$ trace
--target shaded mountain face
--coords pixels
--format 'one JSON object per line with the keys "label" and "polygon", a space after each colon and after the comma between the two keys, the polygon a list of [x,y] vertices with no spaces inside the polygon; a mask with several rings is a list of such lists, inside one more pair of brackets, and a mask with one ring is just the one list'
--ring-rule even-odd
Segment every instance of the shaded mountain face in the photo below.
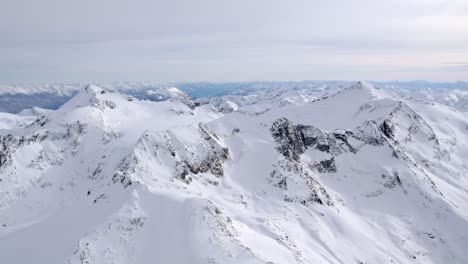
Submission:
{"label": "shaded mountain face", "polygon": [[0,113],[0,261],[9,263],[465,263],[468,243],[468,114],[444,105],[409,99],[362,82],[331,88],[317,87],[307,92],[302,89],[255,89],[220,97],[194,100],[178,89],[166,89],[167,99],[157,102],[144,100],[110,89],[93,86],[85,86],[56,110],[32,109],[17,115]]}

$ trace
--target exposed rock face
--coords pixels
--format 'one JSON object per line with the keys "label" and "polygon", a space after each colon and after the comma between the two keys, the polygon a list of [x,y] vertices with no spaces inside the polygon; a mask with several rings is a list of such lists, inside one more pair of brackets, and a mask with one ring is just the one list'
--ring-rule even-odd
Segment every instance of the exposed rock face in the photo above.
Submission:
{"label": "exposed rock face", "polygon": [[[275,121],[270,129],[273,137],[278,144],[277,149],[285,159],[279,162],[271,176],[277,182],[273,184],[283,190],[287,190],[290,184],[297,184],[298,179],[294,179],[295,175],[299,175],[305,183],[309,191],[307,195],[289,194],[285,195],[285,201],[297,201],[305,205],[313,202],[321,204],[333,205],[331,198],[325,189],[313,176],[312,169],[321,173],[332,173],[337,171],[334,156],[342,153],[345,151],[356,152],[355,148],[348,142],[348,137],[353,134],[349,131],[336,131],[332,133],[326,132],[312,126],[302,125],[295,125],[286,118],[282,118]],[[324,157],[331,156],[331,158],[326,158],[316,163],[305,165],[300,156],[309,148],[317,150],[324,153]]]}
{"label": "exposed rock face", "polygon": [[[224,173],[222,165],[229,157],[229,150],[225,147],[220,144],[219,139],[216,134],[209,130],[204,124],[200,123],[198,126],[198,130],[201,137],[205,142],[203,144],[207,149],[205,156],[197,160],[190,160],[186,159],[181,161],[182,166],[188,169],[191,173],[196,174],[210,172],[217,177],[222,177]],[[182,180],[186,179],[187,174],[187,170],[183,169],[181,174],[179,176]]]}
{"label": "exposed rock face", "polygon": [[295,126],[287,119],[283,118],[275,121],[270,129],[273,137],[278,144],[277,149],[283,156],[289,159],[295,160],[299,160],[299,155],[303,154],[308,143],[310,144],[312,142],[306,142],[306,140],[302,129]]}
{"label": "exposed rock face", "polygon": [[17,147],[18,141],[18,140],[11,135],[5,135],[7,136],[0,135],[0,170],[5,166],[8,164],[11,159],[11,155],[13,150]]}
{"label": "exposed rock face", "polygon": [[[438,194],[442,194],[424,168],[420,166],[417,162],[426,162],[426,167],[430,169],[431,165],[420,156],[412,154],[418,150],[413,147],[422,142],[429,142],[429,154],[438,159],[447,158],[448,153],[442,149],[433,129],[416,113],[408,106],[401,102],[390,102],[390,110],[383,119],[367,120],[353,131],[345,130],[336,130],[332,132],[327,132],[313,126],[307,125],[294,124],[286,118],[281,118],[275,121],[270,129],[272,135],[277,144],[276,150],[291,164],[286,166],[278,166],[291,172],[291,168],[304,167],[307,163],[307,168],[318,173],[335,173],[339,171],[335,159],[343,153],[356,153],[365,145],[377,147],[386,145],[392,152],[392,157],[404,160],[410,166],[424,175],[424,179]],[[285,189],[289,186],[289,177],[277,177],[282,174],[275,170],[271,176],[277,179],[274,186]],[[387,177],[388,182],[382,183],[384,187],[391,188],[401,184],[401,180],[397,173],[391,177]],[[301,157],[308,149],[323,153],[323,157],[318,153],[318,160],[312,162]],[[313,197],[323,189],[326,195],[325,189],[315,180],[314,186],[309,185]],[[370,104],[365,107],[361,107],[360,112],[364,109],[371,111],[383,106]],[[306,178],[311,177],[312,173],[300,173],[300,169],[295,169],[296,173]]]}
{"label": "exposed rock face", "polygon": [[[396,129],[395,126],[396,123],[401,123],[400,132],[402,136],[396,140],[402,142],[407,142],[412,141],[413,136],[419,133],[425,136],[426,140],[433,141],[435,145],[439,145],[439,142],[433,130],[422,117],[406,104],[400,101],[390,114],[389,113],[389,118],[384,121],[390,129],[393,124],[393,129]],[[395,136],[395,132],[393,132],[393,136]],[[398,122],[398,117],[401,122]]]}
{"label": "exposed rock face", "polygon": [[275,169],[270,174],[273,185],[285,191],[284,196],[284,200],[288,202],[298,202],[304,205],[315,203],[332,206],[334,204],[330,196],[326,190],[313,176],[313,172],[306,166],[302,163],[288,160],[281,160],[275,165]]}
{"label": "exposed rock face", "polygon": [[[38,143],[48,139],[53,141],[64,140],[72,139],[73,146],[76,146],[80,136],[85,133],[86,126],[78,121],[78,122],[72,124],[68,124],[62,131],[46,131],[35,132],[31,135],[15,136],[10,134],[6,135],[0,135],[0,171],[6,167],[11,164],[11,159],[13,154],[20,148],[27,145],[34,143]],[[33,125],[44,126],[39,123],[35,122]]]}
{"label": "exposed rock face", "polygon": [[389,139],[394,139],[395,133],[395,127],[393,123],[390,120],[386,119],[381,123],[379,127],[383,134]]}
{"label": "exposed rock face", "polygon": [[139,162],[138,158],[134,155],[132,154],[124,159],[120,164],[114,174],[111,180],[115,183],[119,182],[126,188],[133,184],[136,180],[132,175],[132,174],[136,172],[136,168]]}
{"label": "exposed rock face", "polygon": [[313,126],[303,125],[295,125],[286,118],[282,118],[275,121],[270,129],[273,137],[278,144],[277,149],[285,158],[291,159],[297,161],[300,159],[300,155],[304,153],[306,149],[310,148],[334,155],[338,155],[344,152],[357,152],[356,148],[348,142],[348,137],[353,137],[353,133],[350,131],[342,131],[326,132]]}
{"label": "exposed rock face", "polygon": [[332,159],[326,159],[312,165],[313,168],[317,169],[318,172],[323,173],[333,173],[337,171],[334,157],[330,158]]}
{"label": "exposed rock face", "polygon": [[[392,143],[403,145],[407,143],[413,143],[418,140],[430,141],[434,149],[438,149],[440,144],[438,139],[433,130],[425,120],[408,105],[401,101],[384,99],[370,102],[362,105],[360,109],[356,115],[367,115],[373,112],[382,112],[383,116],[372,120],[365,121],[363,125],[359,127],[358,132],[359,135],[366,134],[372,138],[362,138],[366,143],[374,145],[383,143],[385,141]],[[374,128],[378,127],[378,131]]]}
{"label": "exposed rock face", "polygon": [[[448,155],[445,151],[440,148],[440,143],[432,128],[426,123],[422,117],[415,112],[407,105],[401,102],[391,102],[390,106],[382,106],[376,102],[361,107],[360,112],[366,109],[371,112],[383,107],[391,107],[385,118],[374,120],[367,120],[353,131],[345,130],[336,130],[332,132],[327,132],[313,126],[307,125],[294,124],[288,120],[284,118],[279,119],[275,121],[270,129],[273,137],[278,144],[277,149],[284,157],[292,160],[299,161],[302,154],[308,149],[313,149],[336,156],[346,152],[356,153],[362,146],[366,144],[374,146],[380,146],[387,143],[393,148],[395,153],[394,157],[399,158],[398,153],[403,150],[410,149],[417,140],[428,140],[432,145],[433,156],[440,158]],[[322,171],[324,167],[331,168],[324,171],[336,171],[336,167],[333,166],[334,160],[332,159],[322,160],[319,164],[312,165]]]}
{"label": "exposed rock face", "polygon": [[[309,125],[296,125],[286,118],[280,118],[274,122],[270,130],[273,137],[277,144],[276,150],[286,159],[279,162],[271,174],[273,184],[280,189],[287,190],[291,184],[297,184],[298,179],[294,179],[295,175],[300,175],[304,181],[309,190],[309,194],[294,195],[288,194],[284,198],[289,201],[297,201],[303,204],[307,204],[310,202],[332,205],[333,203],[325,188],[313,177],[314,173],[335,173],[339,170],[336,163],[336,157],[344,153],[357,153],[363,145],[382,146],[389,140],[393,142],[393,138],[395,134],[394,124],[385,118],[380,124],[375,121],[366,121],[353,132],[348,130],[339,129],[332,132],[328,132]],[[309,149],[323,153],[323,157],[319,156],[318,160],[313,162],[305,160],[301,156]],[[398,177],[393,177],[391,182],[385,183],[385,187],[393,186],[401,181]],[[397,153],[402,152],[392,144],[387,145]]]}
{"label": "exposed rock face", "polygon": [[[155,160],[158,165],[162,165],[174,168],[173,177],[188,184],[192,183],[193,175],[209,173],[216,177],[221,177],[224,175],[223,164],[229,157],[229,150],[222,144],[217,136],[203,124],[199,123],[195,131],[191,132],[199,135],[189,142],[186,142],[172,131],[146,132],[140,139],[136,145],[134,151],[121,162],[113,176],[113,183],[121,182],[126,187],[130,186],[132,182],[139,181],[135,176],[140,160],[148,159]],[[158,174],[153,176],[157,178]]]}
{"label": "exposed rock face", "polygon": [[366,121],[360,126],[355,130],[354,137],[359,140],[364,142],[369,145],[378,146],[383,144],[387,140],[383,137],[381,129],[376,121],[373,120],[369,121],[370,120]]}

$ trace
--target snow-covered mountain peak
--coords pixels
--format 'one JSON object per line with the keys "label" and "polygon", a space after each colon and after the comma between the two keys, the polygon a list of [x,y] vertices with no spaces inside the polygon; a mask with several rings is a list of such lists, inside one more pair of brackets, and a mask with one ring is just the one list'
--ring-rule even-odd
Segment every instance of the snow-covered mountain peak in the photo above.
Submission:
{"label": "snow-covered mountain peak", "polygon": [[[140,100],[132,96],[123,94],[111,89],[104,89],[94,85],[88,85],[82,89],[58,109],[44,114],[44,119],[55,123],[70,124],[78,121],[95,125],[95,126],[116,129],[132,129],[131,125],[144,128],[163,128],[166,126],[171,127],[171,124],[176,125],[181,119],[182,124],[196,122],[198,116],[203,117],[199,120],[210,120],[211,113],[215,117],[220,114],[214,113],[210,106],[206,105],[197,107],[191,99],[186,94],[182,92],[172,96],[168,100],[157,102],[145,100]],[[155,116],[154,113],[161,113]]]}
{"label": "snow-covered mountain peak", "polygon": [[169,87],[171,88],[167,88],[167,91],[173,95],[176,96],[187,96],[186,93],[175,87]]}
{"label": "snow-covered mountain peak", "polygon": [[373,85],[367,82],[363,81],[357,81],[355,84],[351,85],[350,89],[356,89],[360,90],[367,91],[371,92],[373,89],[376,89]]}
{"label": "snow-covered mountain peak", "polygon": [[465,249],[468,244],[467,159],[468,155],[467,114],[443,105],[403,99],[364,83],[357,83],[350,86],[307,90],[285,88],[253,90],[247,93],[193,101],[185,94],[172,88],[159,90],[154,96],[168,96],[168,100],[158,102],[143,100],[108,89],[90,85],[82,89],[60,108],[30,116],[0,115],[0,259],[10,263],[193,263],[198,264],[215,263],[462,263],[468,256]]}
{"label": "snow-covered mountain peak", "polygon": [[389,93],[369,83],[361,81],[359,81],[347,87],[331,96],[341,97],[348,100],[352,102],[357,102],[359,103],[371,100],[381,99],[385,98],[392,97]]}
{"label": "snow-covered mountain peak", "polygon": [[[100,107],[102,108],[106,106],[105,100],[103,95],[107,93],[107,91],[97,86],[93,85],[88,85],[81,89],[80,89],[78,93],[73,96],[70,100],[60,107],[61,111],[70,110],[76,108],[84,107],[88,106],[93,107]],[[108,100],[108,106],[112,108],[114,105]]]}

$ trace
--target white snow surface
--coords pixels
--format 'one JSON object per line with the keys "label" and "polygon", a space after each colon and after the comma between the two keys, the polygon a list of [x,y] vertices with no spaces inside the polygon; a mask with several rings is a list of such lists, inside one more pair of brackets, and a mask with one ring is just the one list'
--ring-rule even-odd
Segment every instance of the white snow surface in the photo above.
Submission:
{"label": "white snow surface", "polygon": [[[25,112],[21,115],[0,114],[0,263],[96,264],[107,263],[364,263],[467,263],[468,250],[468,114],[443,104],[409,98],[361,82],[335,90],[317,89],[313,92],[275,90],[213,98],[195,106],[185,96],[161,102],[141,101],[117,92],[91,85],[85,87],[58,110]],[[179,94],[179,90],[170,88],[169,93]]]}

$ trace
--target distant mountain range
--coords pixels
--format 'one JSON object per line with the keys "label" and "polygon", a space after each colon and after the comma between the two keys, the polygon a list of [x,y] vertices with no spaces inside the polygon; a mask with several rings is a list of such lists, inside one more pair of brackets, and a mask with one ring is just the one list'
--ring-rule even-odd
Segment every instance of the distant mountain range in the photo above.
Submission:
{"label": "distant mountain range", "polygon": [[[334,88],[352,84],[352,82],[334,81],[304,81],[300,82],[243,82],[211,83],[207,82],[189,83],[169,83],[129,82],[100,84],[97,86],[131,95],[142,100],[160,101],[169,98],[165,90],[170,87],[176,87],[185,92],[193,98],[217,97],[230,94],[251,93],[257,90],[271,90],[286,89],[312,91],[320,87]],[[48,109],[56,109],[68,100],[80,90],[84,88],[87,84],[44,84],[40,85],[0,85],[0,112],[17,113],[27,108],[36,107]],[[423,81],[403,82],[392,81],[394,82],[370,82],[378,87],[392,90],[406,96],[443,103],[460,109],[467,110],[466,106],[468,99],[468,83],[464,82],[442,83],[435,83]]]}

